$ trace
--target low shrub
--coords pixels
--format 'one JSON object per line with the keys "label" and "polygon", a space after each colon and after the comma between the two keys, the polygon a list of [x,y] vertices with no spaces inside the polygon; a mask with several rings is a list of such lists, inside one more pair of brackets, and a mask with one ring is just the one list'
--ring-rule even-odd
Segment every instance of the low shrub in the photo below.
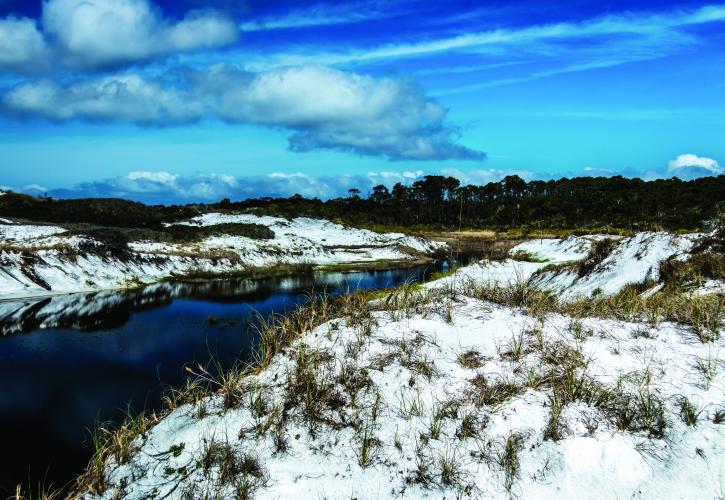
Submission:
{"label": "low shrub", "polygon": [[128,251],[128,244],[129,240],[126,234],[120,229],[108,227],[98,228],[80,232],[83,235],[92,238],[101,244],[97,245],[90,241],[85,241],[80,244],[80,250],[89,253],[103,254],[108,253],[118,256],[125,255]]}
{"label": "low shrub", "polygon": [[232,236],[241,236],[259,240],[274,239],[275,233],[266,226],[260,224],[246,223],[226,223],[206,226],[172,225],[164,228],[163,233],[170,235],[174,242],[186,242],[197,241],[208,237],[225,235]]}
{"label": "low shrub", "polygon": [[680,286],[688,284],[701,279],[712,279],[725,281],[725,254],[713,253],[698,253],[684,261],[671,258],[661,262],[659,270],[661,281],[667,284],[671,284]]}
{"label": "low shrub", "polygon": [[606,238],[598,241],[594,244],[586,258],[579,264],[577,271],[580,278],[590,273],[593,269],[610,255],[616,246],[616,241],[610,238]]}

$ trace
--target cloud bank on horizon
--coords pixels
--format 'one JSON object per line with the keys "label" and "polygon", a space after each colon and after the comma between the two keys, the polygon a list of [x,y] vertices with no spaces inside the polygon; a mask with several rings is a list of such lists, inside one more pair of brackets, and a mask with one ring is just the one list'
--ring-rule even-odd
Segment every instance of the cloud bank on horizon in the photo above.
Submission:
{"label": "cloud bank on horizon", "polygon": [[[723,174],[722,166],[708,157],[722,157],[725,99],[717,83],[725,78],[725,56],[720,49],[725,36],[725,4],[696,2],[565,2],[555,8],[530,0],[473,6],[466,2],[352,0],[343,2],[275,0],[245,4],[243,9],[226,0],[3,0],[0,11],[0,184],[50,186],[64,193],[100,192],[206,200],[220,193],[265,194],[339,192],[351,181],[369,180],[368,172],[455,172],[464,179],[492,180],[507,172],[523,172],[530,177],[550,178],[574,173],[683,178]],[[154,145],[132,155],[118,143],[148,141]],[[174,152],[190,141],[198,145],[196,154],[179,155]],[[395,168],[380,168],[380,161],[396,161]],[[80,153],[92,144],[95,154]],[[702,151],[703,157],[681,151]]]}
{"label": "cloud bank on horizon", "polygon": [[[371,171],[364,174],[346,175],[311,176],[301,172],[287,173],[277,172],[261,175],[239,177],[216,173],[198,173],[191,175],[183,175],[162,171],[133,171],[125,175],[97,181],[81,183],[70,188],[52,189],[34,183],[20,188],[4,188],[35,195],[62,198],[101,197],[126,198],[151,204],[196,203],[216,202],[224,198],[236,200],[266,197],[288,197],[294,195],[324,199],[348,196],[351,189],[359,190],[362,196],[369,196],[374,186],[381,184],[391,189],[395,183],[409,185],[429,174],[453,176],[465,184],[483,185],[492,182],[497,182],[509,175],[517,175],[528,181],[539,177],[529,171],[504,171],[492,169],[480,169],[466,172],[450,168],[434,172],[418,171]],[[667,168],[651,172],[647,180],[665,177],[677,177],[683,180],[689,180],[707,175],[722,175],[725,171],[715,160],[691,154],[683,154],[668,162]],[[585,175],[611,176],[611,173],[585,172]]]}
{"label": "cloud bank on horizon", "polygon": [[668,163],[667,173],[676,176],[686,178],[695,178],[705,176],[712,176],[722,175],[725,171],[716,160],[705,157],[700,157],[694,154],[683,154]]}

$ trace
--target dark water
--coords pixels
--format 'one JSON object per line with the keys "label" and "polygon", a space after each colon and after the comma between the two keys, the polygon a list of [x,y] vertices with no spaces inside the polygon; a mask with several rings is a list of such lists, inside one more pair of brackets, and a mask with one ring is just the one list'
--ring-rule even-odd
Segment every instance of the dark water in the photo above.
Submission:
{"label": "dark water", "polygon": [[222,367],[229,367],[237,360],[249,359],[257,343],[256,332],[251,325],[255,314],[280,313],[306,301],[311,290],[336,294],[354,290],[370,290],[396,286],[407,280],[422,281],[436,271],[446,270],[458,262],[445,260],[430,265],[404,269],[347,273],[317,273],[291,278],[274,278],[259,280],[224,280],[199,283],[165,283],[130,292],[108,292],[0,302],[0,446],[4,464],[0,469],[0,499],[9,496],[18,484],[63,486],[83,469],[90,457],[90,430],[99,422],[123,420],[127,408],[133,412],[160,408],[163,389],[185,383],[184,366],[208,365],[212,358]]}

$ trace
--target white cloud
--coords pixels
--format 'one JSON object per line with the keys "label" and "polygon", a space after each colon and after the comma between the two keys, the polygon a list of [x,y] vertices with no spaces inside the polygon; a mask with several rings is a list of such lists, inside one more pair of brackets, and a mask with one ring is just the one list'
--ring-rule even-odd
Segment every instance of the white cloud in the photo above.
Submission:
{"label": "white cloud", "polygon": [[43,196],[48,192],[48,188],[42,185],[36,184],[30,184],[23,186],[22,191],[26,193],[31,194],[38,196]]}
{"label": "white cloud", "polygon": [[551,73],[539,72],[534,78],[540,78],[563,72],[582,71],[661,57],[683,46],[693,43],[698,38],[685,28],[707,23],[725,21],[725,6],[714,5],[692,10],[674,10],[663,14],[637,13],[630,12],[587,19],[579,22],[562,22],[466,33],[450,37],[402,43],[393,43],[361,49],[312,51],[308,46],[297,52],[266,55],[263,59],[249,53],[248,67],[261,68],[280,65],[311,64],[339,65],[433,56],[448,52],[458,52],[502,58],[505,63],[508,56],[547,58],[563,56],[581,56],[577,61]]}
{"label": "white cloud", "polygon": [[[227,174],[200,174],[185,176],[163,171],[136,171],[126,175],[95,182],[84,183],[69,189],[50,190],[50,195],[58,197],[122,197],[150,203],[171,203],[214,202],[226,197],[240,199],[268,196],[277,197],[286,197],[296,193],[304,196],[325,198],[346,195],[349,188],[354,187],[368,189],[374,184],[364,176],[347,175],[324,177],[315,177],[302,173],[273,173],[265,175],[242,177],[238,178]],[[28,186],[22,190],[37,193],[46,190],[41,187]]]}
{"label": "white cloud", "polygon": [[372,185],[383,184],[387,186],[392,186],[397,183],[409,184],[425,175],[425,171],[420,170],[414,171],[401,171],[403,172],[393,171],[369,172],[368,177]]}
{"label": "white cloud", "polygon": [[51,190],[50,195],[60,197],[122,197],[152,203],[180,203],[217,201],[226,196],[231,196],[239,190],[238,179],[232,176],[221,174],[200,174],[189,176],[185,176],[164,171],[135,171],[122,176],[107,179],[102,181],[83,183],[72,188]]}
{"label": "white cloud", "polygon": [[10,16],[0,19],[0,69],[28,73],[49,69],[53,60],[75,68],[102,68],[134,63],[185,52],[190,52],[214,48],[230,44],[237,39],[238,29],[233,20],[213,10],[191,11],[179,22],[164,18],[160,10],[148,0],[45,0],[42,9],[42,32],[33,19]]}
{"label": "white cloud", "polygon": [[228,67],[217,67],[205,72],[191,72],[185,81],[166,84],[132,75],[102,77],[62,87],[50,82],[23,83],[5,95],[3,101],[6,113],[55,120],[113,120],[160,126],[175,125],[215,117],[227,122],[264,125],[292,131],[289,141],[291,150],[337,149],[365,155],[380,155],[395,160],[483,159],[484,154],[456,144],[457,130],[446,122],[447,109],[426,95],[412,81],[388,78],[378,78],[316,66],[281,68],[256,75]]}
{"label": "white cloud", "polygon": [[147,0],[47,0],[43,5],[42,22],[45,33],[68,65],[83,67],[104,67],[136,62],[176,53],[199,50],[222,46],[233,42],[237,36],[237,29],[233,21],[213,11],[190,12],[181,21],[175,22],[164,18],[158,9]]}
{"label": "white cloud", "polygon": [[334,177],[314,177],[301,172],[291,173],[274,172],[264,176],[249,177],[244,179],[245,188],[242,192],[244,197],[271,196],[288,196],[294,194],[299,194],[306,197],[320,197],[325,198],[343,195],[351,187],[356,187],[360,179],[356,177],[345,175]]}
{"label": "white cloud", "polygon": [[3,97],[3,102],[8,112],[31,116],[37,116],[56,121],[79,119],[94,121],[112,120],[117,121],[123,120],[141,124],[177,124],[199,120],[203,113],[203,106],[192,99],[187,99],[183,92],[176,90],[166,90],[158,83],[145,80],[135,75],[123,75],[104,77],[63,87],[47,80],[19,85]]}
{"label": "white cloud", "polygon": [[594,177],[610,177],[616,175],[621,175],[621,172],[614,170],[605,168],[601,168],[590,166],[585,166],[583,170],[584,175]]}
{"label": "white cloud", "polygon": [[223,71],[206,75],[203,87],[205,95],[218,96],[216,110],[219,116],[230,122],[249,122],[290,128],[296,131],[290,138],[290,148],[296,151],[307,151],[320,148],[346,150],[362,154],[383,155],[393,159],[427,160],[452,158],[481,159],[481,154],[456,144],[452,140],[457,131],[444,123],[448,111],[437,102],[427,97],[411,81],[387,78],[375,78],[318,66],[305,66],[278,69],[256,75],[250,79],[248,75],[233,71]]}
{"label": "white cloud", "polygon": [[713,159],[705,157],[701,157],[694,154],[681,154],[676,159],[668,161],[668,166],[667,173],[671,176],[676,176],[684,178],[692,178],[712,175],[716,176],[725,173],[725,169],[719,165],[717,161]]}
{"label": "white cloud", "polygon": [[117,181],[119,188],[127,190],[136,193],[152,193],[165,192],[170,189],[173,190],[177,189],[177,183],[178,175],[164,172],[135,171],[137,172],[131,172],[126,176],[118,178]]}
{"label": "white cloud", "polygon": [[[348,190],[352,188],[359,189],[364,197],[368,196],[375,185],[383,184],[389,188],[399,182],[407,186],[434,172],[418,170],[385,171],[371,171],[366,174],[344,174],[321,176],[314,176],[301,172],[277,172],[261,175],[236,177],[228,174],[200,173],[193,175],[182,175],[165,171],[137,171],[100,181],[83,183],[68,189],[50,189],[29,186],[23,189],[39,195],[47,191],[51,196],[61,198],[96,197],[121,197],[154,204],[213,202],[226,198],[236,200],[265,197],[287,197],[297,194],[310,198],[316,197],[325,199],[348,196]],[[507,175],[516,174],[528,179],[533,177],[532,173],[523,171],[483,170],[462,171],[455,169],[443,169],[436,174],[456,177],[464,184],[484,184],[501,180]]]}
{"label": "white cloud", "polygon": [[213,174],[198,174],[194,180],[185,180],[182,192],[187,199],[217,200],[230,195],[238,190],[239,185],[237,179],[228,175],[211,173]]}
{"label": "white cloud", "polygon": [[36,72],[47,68],[49,62],[48,58],[49,52],[42,34],[38,29],[34,20],[27,18],[17,18],[11,16],[0,20],[0,70],[9,70],[21,72]]}
{"label": "white cloud", "polygon": [[281,16],[259,18],[245,23],[240,26],[243,31],[275,30],[350,24],[376,19],[386,18],[396,14],[396,11],[391,11],[391,4],[384,2],[336,2],[331,4],[321,3],[292,10]]}
{"label": "white cloud", "polygon": [[480,185],[484,185],[492,182],[496,182],[509,175],[517,175],[525,179],[531,179],[535,177],[534,173],[529,171],[521,170],[482,169],[476,169],[463,171],[455,168],[445,168],[440,171],[440,175],[450,176],[459,179],[463,185],[469,184]]}

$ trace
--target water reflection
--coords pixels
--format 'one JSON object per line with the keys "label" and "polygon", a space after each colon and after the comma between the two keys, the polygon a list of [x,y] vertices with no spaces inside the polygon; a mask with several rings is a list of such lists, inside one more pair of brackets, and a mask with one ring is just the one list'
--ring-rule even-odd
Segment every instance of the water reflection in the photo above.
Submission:
{"label": "water reflection", "polygon": [[312,273],[294,277],[253,280],[221,280],[198,283],[163,283],[132,291],[108,291],[30,299],[0,301],[0,426],[0,435],[6,455],[14,457],[0,475],[0,498],[11,494],[16,484],[45,479],[46,483],[63,484],[80,471],[89,458],[88,431],[97,421],[120,420],[127,405],[134,411],[160,408],[164,385],[178,386],[184,383],[184,366],[199,363],[206,365],[212,359],[223,368],[240,359],[249,359],[257,342],[255,330],[250,325],[255,314],[267,315],[286,311],[308,299],[310,290],[339,294],[358,289],[366,290],[392,287],[407,281],[422,281],[433,272],[447,269],[451,262],[443,261],[433,265],[393,270],[346,273]]}
{"label": "water reflection", "polygon": [[[280,278],[250,279],[231,279],[196,282],[159,283],[138,290],[124,291],[106,291],[84,294],[74,294],[0,301],[0,334],[5,335],[29,332],[40,329],[75,329],[83,331],[95,331],[120,327],[129,321],[133,313],[169,305],[176,299],[192,298],[199,301],[211,301],[221,303],[264,302],[275,294],[305,290],[327,291],[334,294],[348,290],[378,288],[397,285],[403,275],[412,280],[421,280],[431,267],[416,267],[411,269],[345,273],[312,273]],[[448,261],[444,261],[436,267],[446,266]]]}

